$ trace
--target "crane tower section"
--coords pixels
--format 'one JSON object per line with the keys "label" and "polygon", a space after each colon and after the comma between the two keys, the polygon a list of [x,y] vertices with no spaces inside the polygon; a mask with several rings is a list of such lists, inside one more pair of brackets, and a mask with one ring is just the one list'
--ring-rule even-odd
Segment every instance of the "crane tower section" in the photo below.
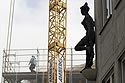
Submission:
{"label": "crane tower section", "polygon": [[66,35],[67,19],[67,0],[49,0],[49,24],[48,28],[49,26],[48,37],[48,83],[66,83]]}

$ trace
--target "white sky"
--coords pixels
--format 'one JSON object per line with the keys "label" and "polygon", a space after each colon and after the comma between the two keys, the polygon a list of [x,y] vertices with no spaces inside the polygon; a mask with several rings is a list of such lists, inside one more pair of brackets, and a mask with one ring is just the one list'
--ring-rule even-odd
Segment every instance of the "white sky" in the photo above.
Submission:
{"label": "white sky", "polygon": [[[15,4],[15,8],[14,19],[13,28],[12,39],[11,48],[15,48],[19,49],[24,48],[29,48],[33,49],[42,48],[47,48],[48,46],[48,13],[49,13],[48,9],[49,5],[48,6],[49,0],[16,0]],[[82,21],[84,17],[81,15],[80,11],[80,7],[87,1],[90,8],[90,12],[89,13],[93,18],[94,16],[94,0],[68,0],[68,5],[67,26],[67,46],[68,48],[73,47],[77,44],[80,39],[85,35],[85,31],[83,26],[81,25],[81,21]],[[2,72],[2,62],[3,50],[6,46],[7,32],[8,24],[9,8],[10,4],[10,0],[0,0],[0,72]],[[0,79],[1,81],[1,76]]]}

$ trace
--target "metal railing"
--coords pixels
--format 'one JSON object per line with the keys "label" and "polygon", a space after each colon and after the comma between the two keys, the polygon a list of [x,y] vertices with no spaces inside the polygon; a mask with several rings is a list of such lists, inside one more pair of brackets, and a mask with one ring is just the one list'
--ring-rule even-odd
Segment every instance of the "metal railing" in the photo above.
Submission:
{"label": "metal railing", "polygon": [[[23,72],[30,72],[29,68],[29,64],[28,66],[30,60],[33,54],[35,56],[37,60],[37,64],[35,70],[36,72],[47,72],[48,53],[48,49],[12,49],[8,51],[10,52],[7,51],[9,50],[5,50],[4,49],[3,62],[3,73],[7,73],[18,72],[18,73]],[[71,76],[69,78],[68,76],[69,82],[67,83],[73,83],[72,80],[73,71],[81,71],[79,70],[83,69],[86,58],[85,51],[77,52],[72,48],[67,48],[66,61],[66,67],[67,75]],[[44,78],[45,78],[43,74],[42,79],[45,80]],[[10,53],[8,54],[6,53]],[[35,73],[37,74],[39,73]],[[37,77],[36,78],[37,80]]]}
{"label": "metal railing", "polygon": [[[6,52],[9,50],[4,51],[3,60],[3,72],[29,72],[29,65],[28,65],[30,60],[33,54],[36,57],[37,61],[36,71],[39,72],[43,71],[47,71],[47,64],[48,50],[46,49],[11,49],[9,53],[11,53],[6,55]],[[83,65],[81,64],[85,63],[85,57],[86,57],[84,52],[75,52],[74,49],[70,48],[67,48],[66,63],[67,65],[66,66],[69,71],[69,68],[73,67]]]}

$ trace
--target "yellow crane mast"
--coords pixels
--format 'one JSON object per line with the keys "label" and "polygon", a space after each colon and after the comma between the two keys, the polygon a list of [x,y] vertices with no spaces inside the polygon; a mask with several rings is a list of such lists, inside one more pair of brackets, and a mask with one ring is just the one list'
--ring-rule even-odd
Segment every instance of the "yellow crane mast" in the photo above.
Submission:
{"label": "yellow crane mast", "polygon": [[48,83],[66,83],[66,39],[67,17],[67,0],[49,0],[49,24],[48,29],[49,27],[48,32],[48,69],[47,67],[48,75],[48,80],[47,78]]}

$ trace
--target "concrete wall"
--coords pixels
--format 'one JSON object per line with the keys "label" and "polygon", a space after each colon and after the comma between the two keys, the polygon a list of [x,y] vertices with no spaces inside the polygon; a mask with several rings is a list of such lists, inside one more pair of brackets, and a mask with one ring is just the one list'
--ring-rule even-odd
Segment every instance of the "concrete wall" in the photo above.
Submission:
{"label": "concrete wall", "polygon": [[102,80],[105,79],[109,72],[112,70],[114,74],[114,82],[117,83],[121,83],[121,74],[120,63],[121,57],[123,57],[125,56],[124,52],[125,48],[125,0],[121,0],[120,3],[117,4],[117,1],[119,0],[112,0],[113,5],[113,12],[111,17],[106,24],[103,24],[103,12],[102,8],[104,4],[101,2],[104,0],[95,0],[95,13],[96,29],[96,58],[97,72],[97,78],[96,83],[103,83]]}

